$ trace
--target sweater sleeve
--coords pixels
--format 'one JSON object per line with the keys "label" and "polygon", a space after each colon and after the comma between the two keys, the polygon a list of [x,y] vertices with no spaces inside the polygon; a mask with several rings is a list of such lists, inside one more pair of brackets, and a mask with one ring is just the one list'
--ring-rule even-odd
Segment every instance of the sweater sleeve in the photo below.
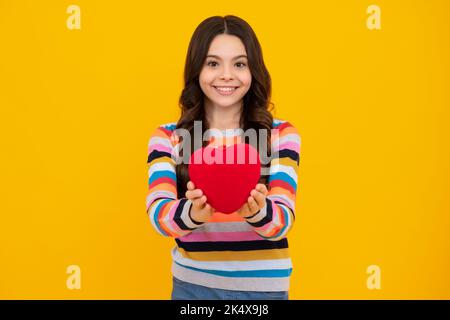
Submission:
{"label": "sweater sleeve", "polygon": [[164,126],[161,126],[155,130],[150,139],[148,145],[148,157],[147,161],[148,171],[148,191],[146,199],[146,210],[152,225],[156,231],[165,236],[177,238],[188,234],[204,223],[194,222],[190,216],[190,209],[193,201],[183,198],[177,199],[177,180],[175,168],[176,164],[175,159],[174,149],[171,138],[171,130]]}
{"label": "sweater sleeve", "polygon": [[300,156],[301,137],[295,127],[288,122],[284,122],[278,126],[278,132],[272,140],[272,152],[277,156],[271,159],[270,169],[268,182],[269,186],[268,194],[266,198],[266,205],[254,215],[246,218],[247,222],[254,227],[254,229],[259,235],[268,240],[275,241],[283,239],[292,228],[295,218],[295,204]]}

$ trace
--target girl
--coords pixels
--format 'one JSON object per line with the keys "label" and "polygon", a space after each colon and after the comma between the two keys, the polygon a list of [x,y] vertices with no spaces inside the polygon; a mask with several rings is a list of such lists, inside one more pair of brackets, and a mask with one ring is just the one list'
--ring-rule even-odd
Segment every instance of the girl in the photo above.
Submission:
{"label": "girl", "polygon": [[[286,236],[293,225],[299,161],[300,137],[296,129],[288,122],[273,118],[269,110],[271,90],[271,78],[264,64],[261,47],[253,30],[245,21],[235,16],[229,15],[224,17],[216,16],[204,20],[196,29],[189,44],[184,73],[184,87],[179,102],[182,110],[180,119],[176,122],[162,125],[157,128],[150,139],[148,153],[149,190],[146,202],[147,213],[153,226],[161,235],[175,238],[176,244],[172,251],[173,299],[288,299],[289,279],[292,269]],[[245,204],[233,214],[223,214],[212,208],[202,190],[198,189],[189,179],[187,163],[177,163],[177,154],[184,143],[192,143],[181,139],[175,131],[182,128],[193,134],[194,122],[201,121],[202,130],[215,129],[208,140],[203,142],[202,146],[219,144],[214,131],[224,135],[224,144],[244,142],[240,133],[245,129],[268,130],[267,140],[262,142],[273,152],[266,173],[262,174],[259,182],[251,192]],[[274,150],[278,156],[273,157]]]}

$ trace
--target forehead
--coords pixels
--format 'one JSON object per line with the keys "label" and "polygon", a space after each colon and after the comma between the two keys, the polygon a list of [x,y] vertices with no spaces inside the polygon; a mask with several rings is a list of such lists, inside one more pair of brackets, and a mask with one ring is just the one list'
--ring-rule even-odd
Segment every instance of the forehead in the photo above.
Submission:
{"label": "forehead", "polygon": [[211,43],[208,51],[208,55],[215,55],[220,57],[224,59],[231,59],[237,56],[242,55],[246,55],[246,50],[244,45],[240,38],[234,35],[220,34],[215,37]]}

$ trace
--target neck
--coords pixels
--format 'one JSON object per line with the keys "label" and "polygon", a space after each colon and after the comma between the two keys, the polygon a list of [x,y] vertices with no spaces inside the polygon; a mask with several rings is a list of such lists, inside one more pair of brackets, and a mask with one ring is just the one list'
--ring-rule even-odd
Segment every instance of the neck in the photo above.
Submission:
{"label": "neck", "polygon": [[206,119],[207,119],[210,128],[222,130],[229,129],[235,129],[240,128],[240,119],[242,111],[242,103],[240,102],[233,106],[225,107],[216,106],[211,103],[205,102]]}

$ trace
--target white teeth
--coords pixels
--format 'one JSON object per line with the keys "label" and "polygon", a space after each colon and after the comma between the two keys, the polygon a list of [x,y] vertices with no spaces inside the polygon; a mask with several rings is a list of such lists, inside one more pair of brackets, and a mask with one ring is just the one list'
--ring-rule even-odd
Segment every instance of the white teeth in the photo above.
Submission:
{"label": "white teeth", "polygon": [[218,90],[224,92],[231,92],[237,89],[234,87],[214,87]]}

